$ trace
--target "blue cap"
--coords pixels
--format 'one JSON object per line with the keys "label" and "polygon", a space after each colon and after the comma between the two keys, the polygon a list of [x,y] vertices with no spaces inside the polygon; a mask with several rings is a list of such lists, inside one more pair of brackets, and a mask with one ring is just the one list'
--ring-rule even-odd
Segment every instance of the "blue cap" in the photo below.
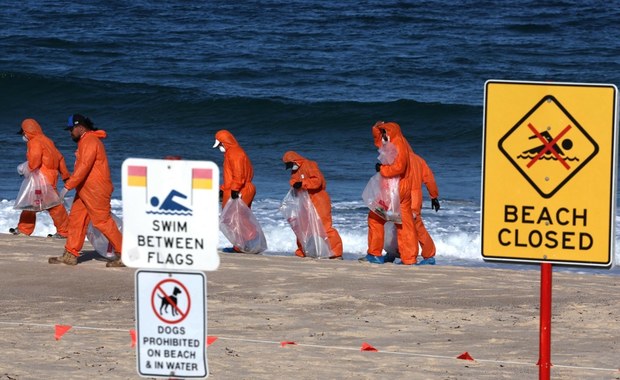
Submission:
{"label": "blue cap", "polygon": [[74,114],[69,116],[66,128],[64,129],[69,130],[79,125],[82,125],[90,129],[94,129],[94,125],[90,119],[80,114]]}

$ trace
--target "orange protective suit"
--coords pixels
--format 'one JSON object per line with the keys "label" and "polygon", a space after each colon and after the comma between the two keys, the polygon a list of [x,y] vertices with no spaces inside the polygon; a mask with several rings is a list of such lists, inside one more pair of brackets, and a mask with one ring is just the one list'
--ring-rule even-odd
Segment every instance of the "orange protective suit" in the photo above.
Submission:
{"label": "orange protective suit", "polygon": [[222,198],[222,209],[231,197],[231,191],[238,191],[242,200],[250,207],[257,191],[252,181],[253,177],[253,167],[249,158],[244,150],[230,132],[226,130],[221,130],[216,133],[215,138],[225,147],[223,167],[223,182],[220,187],[223,193]]}
{"label": "orange protective suit", "polygon": [[84,243],[88,225],[90,221],[108,240],[112,245],[116,253],[120,255],[122,247],[122,235],[112,217],[110,201],[113,189],[107,157],[104,145],[101,140],[107,136],[106,132],[102,130],[85,132],[79,139],[73,175],[65,183],[65,188],[69,190],[75,189],[76,192],[69,216],[69,233],[65,247],[68,252],[78,257]]}
{"label": "orange protective suit", "polygon": [[[31,171],[39,169],[49,183],[56,189],[57,186],[59,172],[65,181],[70,174],[67,168],[64,157],[56,147],[52,140],[45,136],[40,126],[36,120],[32,119],[24,119],[21,125],[23,133],[28,139],[27,146],[27,158],[29,170]],[[68,216],[64,205],[60,204],[47,210],[51,217],[59,235],[66,237],[67,233]],[[22,211],[19,221],[18,229],[22,234],[31,235],[35,229],[36,221],[36,212],[32,211]]]}
{"label": "orange protective suit", "polygon": [[[421,254],[424,260],[435,256],[436,252],[436,247],[422,220],[421,211],[423,198],[422,185],[425,185],[431,198],[439,198],[438,190],[433,173],[423,158],[411,151],[410,154],[410,165],[414,168],[413,172],[412,189],[411,196],[415,230],[417,240],[422,249]],[[414,250],[417,257],[418,245],[414,244]]]}
{"label": "orange protective suit", "polygon": [[[396,225],[398,249],[403,264],[408,265],[415,264],[417,253],[413,248],[415,241],[415,232],[412,213],[404,210],[411,210],[411,195],[413,171],[411,167],[409,154],[411,149],[398,124],[393,122],[377,122],[372,128],[374,143],[377,148],[382,147],[382,134],[381,130],[385,130],[390,142],[394,144],[398,153],[392,165],[381,165],[379,173],[385,177],[399,177],[399,191],[402,223]],[[374,212],[369,211],[368,218],[368,254],[381,257],[384,244],[384,225],[386,221]]]}
{"label": "orange protective suit", "polygon": [[[298,166],[298,169],[292,171],[289,183],[292,187],[296,182],[301,182],[301,188],[307,190],[311,200],[323,225],[333,254],[332,258],[342,257],[343,247],[341,238],[337,230],[332,226],[331,203],[330,197],[326,190],[326,181],[316,162],[305,158],[294,151],[289,151],[284,154],[283,159],[283,163],[292,162]],[[295,252],[297,256],[305,257],[302,248],[301,243],[297,241],[298,248]]]}

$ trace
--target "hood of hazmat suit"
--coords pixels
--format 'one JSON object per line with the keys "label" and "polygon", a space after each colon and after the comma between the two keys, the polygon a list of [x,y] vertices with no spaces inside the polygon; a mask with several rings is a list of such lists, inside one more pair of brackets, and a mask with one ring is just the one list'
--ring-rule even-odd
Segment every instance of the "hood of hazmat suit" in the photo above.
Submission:
{"label": "hood of hazmat suit", "polygon": [[56,187],[59,171],[64,181],[70,175],[66,165],[64,157],[56,147],[52,140],[47,137],[43,132],[41,127],[37,121],[33,119],[24,119],[21,125],[24,135],[28,138],[27,147],[27,158],[29,169],[32,171],[38,169],[46,178],[49,183]]}
{"label": "hood of hazmat suit", "polygon": [[215,134],[215,138],[225,147],[223,167],[223,180],[220,189],[223,193],[222,204],[223,208],[231,197],[231,191],[235,191],[239,192],[241,197],[248,207],[250,207],[255,195],[256,191],[252,182],[254,174],[251,161],[245,151],[239,144],[230,131],[226,130],[220,130]]}

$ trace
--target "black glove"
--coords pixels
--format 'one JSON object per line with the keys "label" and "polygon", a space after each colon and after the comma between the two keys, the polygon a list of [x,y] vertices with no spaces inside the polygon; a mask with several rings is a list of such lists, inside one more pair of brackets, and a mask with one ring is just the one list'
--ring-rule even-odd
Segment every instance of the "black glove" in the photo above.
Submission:
{"label": "black glove", "polygon": [[379,172],[382,165],[381,163],[376,163],[375,168],[377,172]]}
{"label": "black glove", "polygon": [[435,210],[437,212],[440,208],[440,204],[437,198],[433,198],[432,200],[431,198],[431,208]]}
{"label": "black glove", "polygon": [[240,198],[239,197],[239,192],[237,191],[232,190],[231,193],[231,198],[234,199]]}
{"label": "black glove", "polygon": [[220,189],[219,192],[219,202],[222,202],[223,198],[223,190]]}
{"label": "black glove", "polygon": [[302,185],[302,182],[295,182],[293,185],[294,188],[296,189],[300,189]]}

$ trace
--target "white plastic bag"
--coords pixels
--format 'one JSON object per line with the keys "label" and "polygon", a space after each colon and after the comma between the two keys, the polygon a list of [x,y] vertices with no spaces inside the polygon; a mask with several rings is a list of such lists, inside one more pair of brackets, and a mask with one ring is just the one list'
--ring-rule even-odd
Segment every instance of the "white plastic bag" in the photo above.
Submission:
{"label": "white plastic bag", "polygon": [[333,256],[327,237],[325,230],[307,191],[302,189],[296,190],[291,188],[283,200],[279,210],[289,223],[301,245],[304,253],[307,257],[322,258],[328,258]]}
{"label": "white plastic bag", "polygon": [[257,254],[266,250],[267,248],[266,238],[258,221],[249,207],[244,203],[240,197],[235,199],[230,199],[222,211],[220,218],[220,229],[225,236],[235,247],[246,253]]}
{"label": "white plastic bag", "polygon": [[[362,194],[362,198],[367,207],[385,220],[401,224],[399,186],[400,177],[383,177],[379,172],[371,177]],[[392,143],[388,142],[379,149],[378,160],[383,164],[387,165],[392,164],[397,154],[396,148]]]}
{"label": "white plastic bag", "polygon": [[[109,242],[107,238],[96,228],[93,226],[92,222],[89,222],[86,235],[88,240],[91,244],[97,253],[107,259],[113,259],[116,257],[113,246]],[[112,218],[116,223],[120,231],[122,232],[122,220],[112,213]]]}
{"label": "white plastic bag", "polygon": [[52,185],[48,183],[44,175],[37,169],[31,172],[30,172],[21,165],[24,175],[24,179],[19,191],[13,208],[17,210],[42,211],[51,208],[60,204],[61,200],[58,194]]}

